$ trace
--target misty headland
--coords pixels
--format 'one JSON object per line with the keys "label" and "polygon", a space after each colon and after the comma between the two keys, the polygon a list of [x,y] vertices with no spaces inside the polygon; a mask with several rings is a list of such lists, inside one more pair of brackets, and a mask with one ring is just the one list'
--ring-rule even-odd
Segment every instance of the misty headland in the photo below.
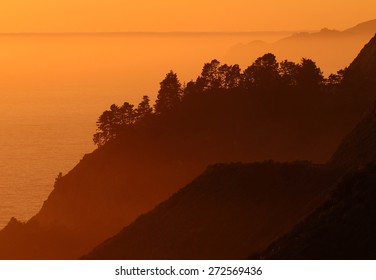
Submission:
{"label": "misty headland", "polygon": [[[24,224],[13,218],[0,234],[1,258],[78,258],[87,253],[102,241],[124,229],[115,239],[129,245],[127,237],[134,228],[131,221],[149,220],[163,205],[153,212],[147,213],[162,201],[167,200],[166,205],[181,203],[170,196],[193,180],[186,190],[195,189],[194,178],[209,166],[218,163],[263,161],[268,159],[291,162],[292,170],[302,168],[310,174],[300,179],[314,178],[311,192],[296,192],[290,183],[289,165],[270,162],[246,166],[229,164],[228,169],[235,169],[235,177],[224,177],[224,182],[238,178],[239,193],[230,204],[235,207],[237,200],[245,198],[251,181],[255,191],[260,191],[260,201],[265,200],[263,206],[272,209],[275,202],[268,192],[273,192],[273,187],[281,188],[286,185],[292,188],[286,194],[295,196],[294,200],[303,204],[294,219],[286,210],[290,223],[268,229],[269,239],[265,240],[262,247],[246,251],[251,254],[261,250],[277,237],[287,232],[325,200],[336,183],[348,170],[345,164],[325,165],[342,140],[373,106],[375,95],[374,57],[375,39],[373,39],[348,68],[326,77],[322,73],[319,63],[308,58],[303,58],[299,61],[279,60],[271,53],[264,53],[245,67],[209,59],[197,76],[187,83],[182,83],[174,71],[167,72],[160,83],[154,107],[149,98],[138,99],[137,103],[129,99],[110,106],[99,117],[94,142],[100,147],[92,153],[85,155],[78,165],[65,175],[57,177],[53,190],[39,212]],[[231,191],[231,183],[220,189],[220,180],[213,185],[221,174],[215,171],[223,167],[216,166],[213,179],[203,176],[209,181],[201,186],[211,186],[212,196],[200,192],[192,198],[203,195],[202,206],[209,197],[221,199],[206,203],[215,209],[222,198],[220,191]],[[206,240],[206,228],[186,228],[190,241]],[[256,187],[267,182],[262,176],[267,177],[277,171],[278,176],[271,176],[272,183],[265,183],[271,190]],[[272,210],[270,219],[258,222],[267,227],[276,218]],[[188,203],[176,208],[179,213],[186,213]],[[163,230],[173,230],[173,223],[167,220]],[[145,233],[158,224],[146,222]],[[183,216],[189,220],[192,215],[200,215],[200,210]],[[243,250],[242,254],[226,255],[232,258],[246,257]],[[261,167],[262,171],[253,174],[253,169]],[[239,209],[252,222],[256,222],[243,211]],[[296,160],[309,160],[319,165]],[[99,247],[107,250],[106,244],[112,240]],[[197,258],[206,258],[198,252]],[[186,193],[183,188],[177,195]]]}

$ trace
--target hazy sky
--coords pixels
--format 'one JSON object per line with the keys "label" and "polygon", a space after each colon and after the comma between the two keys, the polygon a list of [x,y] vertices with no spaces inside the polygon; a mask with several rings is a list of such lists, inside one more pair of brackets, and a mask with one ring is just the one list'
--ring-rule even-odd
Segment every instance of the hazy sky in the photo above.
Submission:
{"label": "hazy sky", "polygon": [[292,0],[233,0],[229,1],[215,0],[110,0],[0,0],[0,32],[50,32],[73,31],[81,32],[86,31],[253,31],[276,30],[316,30],[325,27],[337,29],[345,29],[363,21],[376,18],[376,1],[370,0],[345,1],[341,0],[316,0],[312,1]]}

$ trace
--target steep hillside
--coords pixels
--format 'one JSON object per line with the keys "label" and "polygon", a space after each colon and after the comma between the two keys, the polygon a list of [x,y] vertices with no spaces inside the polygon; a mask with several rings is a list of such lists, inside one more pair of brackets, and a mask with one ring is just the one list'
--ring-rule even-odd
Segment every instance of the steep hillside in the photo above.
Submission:
{"label": "steep hillside", "polygon": [[[279,238],[264,251],[260,254],[251,254],[251,258],[280,259],[376,259],[376,243],[374,239],[376,232],[376,227],[374,222],[376,218],[376,209],[375,205],[376,193],[375,185],[376,179],[376,102],[375,106],[343,141],[329,162],[327,166],[340,166],[350,171],[335,188],[328,200],[311,214],[307,219],[300,223],[289,233]],[[366,47],[350,67],[352,71],[361,71],[362,65],[369,70],[373,65],[368,65],[369,61],[374,63],[372,49],[376,43],[375,38]],[[369,80],[369,85],[375,82],[375,77]],[[368,61],[366,55],[370,56]]]}
{"label": "steep hillside", "polygon": [[360,94],[365,95],[363,94],[368,93],[369,97],[374,100],[376,97],[376,79],[375,81],[376,73],[376,34],[365,47],[361,51],[354,61],[349,66],[344,78],[344,85],[348,90],[352,91],[356,91]]}
{"label": "steep hillside", "polygon": [[376,161],[376,107],[369,113],[343,141],[329,162],[329,164],[346,167],[346,168],[353,169],[361,168],[374,161]]}
{"label": "steep hillside", "polygon": [[119,231],[122,227],[132,221],[139,215],[153,208],[156,204],[165,199],[206,167],[206,162],[186,159],[183,163],[167,154],[168,150],[163,148],[157,149],[152,145],[152,141],[158,142],[154,137],[135,137],[109,144],[84,157],[80,163],[71,171],[56,182],[54,189],[38,213],[25,224],[19,224],[12,222],[0,233],[0,259],[58,259],[62,258],[75,259],[103,240]]}
{"label": "steep hillside", "polygon": [[365,169],[347,175],[338,186],[336,190],[328,201],[321,206],[303,222],[296,226],[292,232],[281,238],[272,244],[269,248],[259,255],[251,256],[266,259],[371,259],[376,259],[376,244],[375,240],[376,232],[376,206],[375,202],[376,196],[376,165],[372,164]]}
{"label": "steep hillside", "polygon": [[[209,170],[188,186],[151,212],[141,217],[114,237],[106,241],[84,258],[93,259],[182,259],[243,258],[250,254],[255,256],[271,241],[285,232],[323,201],[317,198],[317,191],[328,190],[330,184],[316,181],[323,177],[318,174],[309,174],[301,170],[293,172],[287,170],[291,165],[254,165],[246,165],[218,166]],[[374,227],[360,224],[372,221],[375,210],[371,204],[373,197],[374,171],[372,167],[355,175],[349,175],[340,183],[331,199],[312,214],[299,228],[303,233],[302,242],[296,242],[298,232],[294,231],[276,243],[260,256],[268,258],[328,258],[355,258],[370,257],[364,247],[370,242]],[[360,168],[374,159],[375,113],[374,110],[347,138],[336,153],[328,166],[323,169],[335,166]],[[365,62],[368,55],[370,66],[365,69],[372,69],[374,53],[369,51],[375,43],[373,39],[359,55]],[[359,238],[347,252],[339,249],[351,234]],[[298,203],[305,205],[315,197],[316,201],[303,211],[296,211]],[[371,72],[369,82],[374,83],[376,77]],[[307,248],[307,254],[301,252],[299,247]],[[339,234],[339,242],[333,242],[337,234]],[[281,173],[276,172],[275,166],[279,166]],[[349,67],[355,69],[356,61]],[[311,189],[316,193],[311,197]],[[357,225],[359,232],[351,224]],[[358,184],[363,186],[356,190]],[[312,231],[315,235],[310,239]],[[322,215],[327,218],[321,220]]]}
{"label": "steep hillside", "polygon": [[[176,111],[166,116],[160,116],[149,125],[129,128],[122,138],[111,141],[91,154],[85,156],[75,168],[57,181],[54,189],[40,211],[27,223],[19,227],[9,229],[12,233],[5,236],[0,234],[0,258],[77,258],[86,253],[93,247],[120,230],[141,214],[150,210],[195,177],[210,164],[221,162],[248,162],[271,159],[282,161],[292,161],[298,159],[307,159],[317,162],[325,162],[340,140],[357,120],[357,111],[346,121],[342,121],[341,115],[332,113],[341,110],[335,101],[323,93],[313,96],[294,93],[261,95],[242,93],[232,95],[225,92],[214,92],[197,96],[187,101]],[[313,104],[323,104],[321,113],[317,114],[317,107]],[[55,240],[55,247],[50,246],[49,240]],[[21,240],[26,240],[21,247]]]}
{"label": "steep hillside", "polygon": [[84,258],[93,259],[239,259],[246,258],[250,251],[256,252],[262,249],[277,236],[289,230],[292,226],[320,203],[328,190],[335,183],[341,171],[307,163],[284,164],[280,163],[265,162],[250,164],[227,164],[211,166],[205,172],[186,187],[182,189],[165,202],[152,211],[140,217],[114,237],[106,241]]}
{"label": "steep hillside", "polygon": [[355,168],[363,167],[369,163],[376,160],[376,74],[376,36],[374,36],[368,44],[364,47],[345,73],[343,84],[344,89],[354,95],[358,95],[367,100],[373,105],[365,117],[341,143],[329,162],[330,164],[339,165],[349,168]]}

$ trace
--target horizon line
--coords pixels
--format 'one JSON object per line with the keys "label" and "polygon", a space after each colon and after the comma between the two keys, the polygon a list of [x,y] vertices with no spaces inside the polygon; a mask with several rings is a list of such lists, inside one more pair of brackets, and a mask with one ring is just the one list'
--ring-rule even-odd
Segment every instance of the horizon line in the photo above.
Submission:
{"label": "horizon line", "polygon": [[93,31],[83,32],[76,32],[72,31],[62,32],[0,32],[0,36],[61,36],[65,36],[70,35],[77,36],[84,35],[88,36],[97,35],[242,35],[261,34],[266,33],[273,34],[284,33],[288,34],[303,31],[288,31],[281,30],[277,31],[113,31],[103,31],[97,32]]}

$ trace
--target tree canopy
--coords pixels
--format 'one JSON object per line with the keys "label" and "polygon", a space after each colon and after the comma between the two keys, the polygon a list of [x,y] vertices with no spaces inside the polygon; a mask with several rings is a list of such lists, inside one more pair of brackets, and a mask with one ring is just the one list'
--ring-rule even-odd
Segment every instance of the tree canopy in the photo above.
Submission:
{"label": "tree canopy", "polygon": [[204,64],[201,73],[195,81],[190,81],[183,87],[176,73],[171,70],[160,83],[160,88],[154,106],[150,106],[150,98],[145,95],[137,107],[127,102],[120,106],[114,104],[100,116],[97,122],[97,131],[94,135],[93,140],[99,147],[123,133],[127,127],[136,126],[141,123],[176,110],[179,104],[183,103],[193,96],[197,97],[196,101],[207,93],[229,93],[240,92],[251,95],[257,93],[264,95],[276,93],[300,92],[301,96],[308,92],[314,92],[331,94],[338,91],[341,86],[342,79],[346,70],[342,70],[325,79],[321,70],[313,60],[304,58],[298,63],[286,60],[278,62],[274,54],[268,53],[256,59],[244,72],[237,64],[232,65],[222,64],[216,59]]}
{"label": "tree canopy", "polygon": [[172,109],[180,102],[181,98],[182,91],[181,84],[177,76],[178,75],[171,70],[166,76],[164,80],[160,84],[160,88],[155,105],[155,114],[159,114],[170,111]]}

